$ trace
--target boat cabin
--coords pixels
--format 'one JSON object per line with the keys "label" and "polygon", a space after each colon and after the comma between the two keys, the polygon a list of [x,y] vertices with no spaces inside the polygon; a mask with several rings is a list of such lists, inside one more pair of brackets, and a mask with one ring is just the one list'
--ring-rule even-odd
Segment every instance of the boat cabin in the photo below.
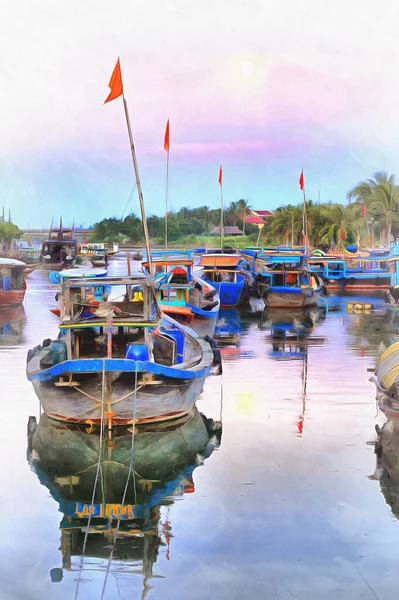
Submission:
{"label": "boat cabin", "polygon": [[40,261],[41,252],[40,248],[28,247],[21,247],[20,250],[21,259],[27,264],[32,264],[39,263]]}
{"label": "boat cabin", "polygon": [[240,276],[240,263],[242,259],[241,255],[233,254],[229,255],[225,254],[206,254],[201,257],[199,265],[202,267],[202,272],[206,280],[212,283],[237,283]]}
{"label": "boat cabin", "polygon": [[131,359],[141,361],[151,361],[168,367],[185,361],[185,344],[184,333],[170,321],[159,331],[161,314],[155,299],[153,287],[145,277],[137,277],[111,278],[91,280],[73,280],[63,279],[61,289],[61,321],[59,327],[62,333],[61,340],[64,345],[60,348],[63,360],[81,358],[110,358]]}

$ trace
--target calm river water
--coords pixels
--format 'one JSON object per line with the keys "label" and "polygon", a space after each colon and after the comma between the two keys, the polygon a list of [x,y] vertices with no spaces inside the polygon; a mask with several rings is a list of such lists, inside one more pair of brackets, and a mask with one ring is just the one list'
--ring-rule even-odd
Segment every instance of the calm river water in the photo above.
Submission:
{"label": "calm river water", "polygon": [[[69,515],[91,503],[91,489],[97,458],[96,436],[76,431],[66,433],[41,416],[37,398],[25,376],[26,350],[57,333],[57,318],[49,312],[56,291],[43,272],[36,271],[27,278],[28,288],[24,308],[0,313],[1,474],[0,497],[0,600],[148,598],[162,600],[195,599],[366,600],[394,598],[399,585],[398,557],[399,553],[399,479],[378,465],[372,442],[376,440],[375,425],[385,423],[384,415],[377,415],[374,386],[368,381],[377,355],[399,335],[398,316],[377,297],[327,296],[322,309],[288,317],[259,311],[251,313],[222,312],[218,325],[224,368],[222,377],[209,378],[196,405],[202,414],[161,433],[136,434],[134,462],[135,496],[130,505],[143,505],[147,518],[129,527],[122,518],[118,538],[113,550],[113,531],[104,531],[106,520],[93,518],[89,535]],[[109,461],[104,473],[105,488],[116,515],[123,492],[118,472],[122,440],[107,448]],[[37,418],[36,442],[26,436],[29,416]],[[114,258],[110,274],[125,272],[124,255]]]}

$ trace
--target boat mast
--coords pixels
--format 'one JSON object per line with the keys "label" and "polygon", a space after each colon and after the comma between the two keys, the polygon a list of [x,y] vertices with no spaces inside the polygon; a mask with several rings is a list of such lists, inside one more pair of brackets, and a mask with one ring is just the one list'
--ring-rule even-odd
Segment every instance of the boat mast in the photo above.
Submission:
{"label": "boat mast", "polygon": [[148,259],[149,274],[152,275],[152,262],[150,244],[146,217],[145,212],[144,202],[138,168],[136,155],[128,109],[124,93],[122,93],[124,107],[127,126],[134,169],[135,175],[139,198],[141,215],[145,239],[146,250]]}
{"label": "boat mast", "polygon": [[169,152],[170,148],[169,139],[169,119],[168,119],[165,132],[164,141],[164,148],[167,153],[166,176],[166,186],[165,209],[165,250],[168,250],[168,198],[169,176]]}
{"label": "boat mast", "polygon": [[221,251],[223,251],[223,246],[224,228],[223,207],[223,176],[222,165],[220,165],[219,176],[218,181],[220,185],[221,203],[221,207],[220,228],[220,241]]}

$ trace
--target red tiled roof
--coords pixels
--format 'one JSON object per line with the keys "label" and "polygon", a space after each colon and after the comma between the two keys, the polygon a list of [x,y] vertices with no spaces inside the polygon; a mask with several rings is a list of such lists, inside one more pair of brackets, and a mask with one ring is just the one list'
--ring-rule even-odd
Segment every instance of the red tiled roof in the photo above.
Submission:
{"label": "red tiled roof", "polygon": [[246,223],[257,224],[263,224],[265,220],[259,217],[246,217],[245,220]]}
{"label": "red tiled roof", "polygon": [[271,211],[267,210],[252,210],[252,212],[253,214],[261,217],[265,217],[272,216],[273,214]]}

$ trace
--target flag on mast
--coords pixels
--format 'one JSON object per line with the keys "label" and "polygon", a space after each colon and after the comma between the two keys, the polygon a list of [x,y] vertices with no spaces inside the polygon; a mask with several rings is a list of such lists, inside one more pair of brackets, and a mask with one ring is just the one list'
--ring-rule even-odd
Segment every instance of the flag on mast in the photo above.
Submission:
{"label": "flag on mast", "polygon": [[170,147],[170,143],[169,124],[169,118],[166,125],[166,126],[164,138],[164,150],[167,152],[169,152]]}
{"label": "flag on mast", "polygon": [[361,212],[362,217],[364,217],[366,213],[364,201],[363,201],[362,205]]}
{"label": "flag on mast", "polygon": [[104,104],[117,98],[123,94],[123,87],[121,71],[120,62],[119,57],[118,59],[111,76],[108,87],[110,88],[110,92],[104,103]]}
{"label": "flag on mast", "polygon": [[218,182],[221,186],[223,182],[223,176],[222,167],[220,164],[220,167],[218,179]]}
{"label": "flag on mast", "polygon": [[299,185],[301,190],[303,191],[304,189],[304,176],[303,169],[302,169],[299,180]]}

